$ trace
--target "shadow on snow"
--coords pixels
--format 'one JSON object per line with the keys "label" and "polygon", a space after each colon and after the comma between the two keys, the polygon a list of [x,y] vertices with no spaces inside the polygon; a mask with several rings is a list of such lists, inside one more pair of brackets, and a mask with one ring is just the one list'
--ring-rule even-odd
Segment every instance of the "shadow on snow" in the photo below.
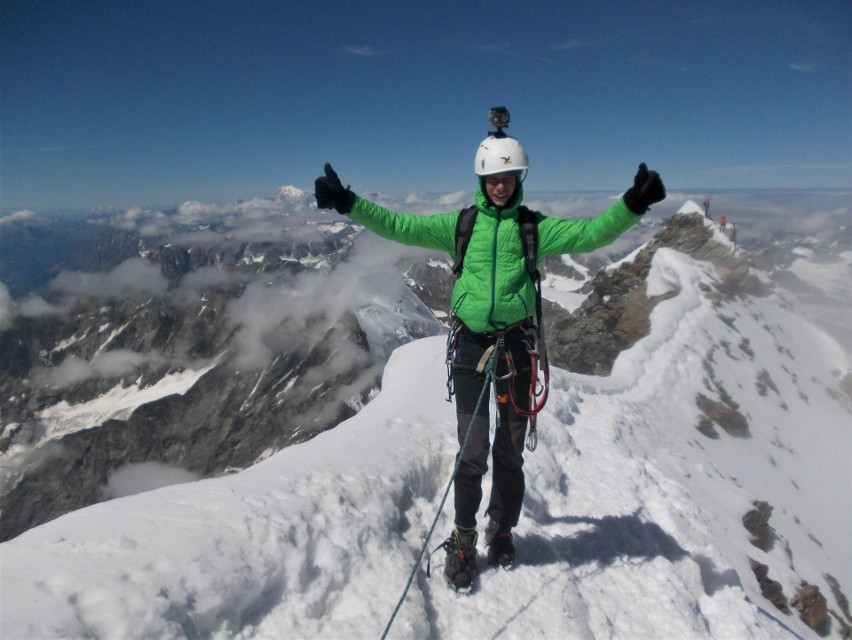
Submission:
{"label": "shadow on snow", "polygon": [[607,516],[600,518],[569,516],[555,518],[547,516],[541,524],[588,524],[594,527],[567,536],[559,535],[546,537],[536,534],[526,535],[517,539],[523,565],[536,566],[565,562],[574,567],[595,562],[602,567],[608,566],[618,559],[626,557],[650,560],[660,556],[674,563],[689,555],[674,539],[655,523],[643,521],[637,513],[627,516]]}

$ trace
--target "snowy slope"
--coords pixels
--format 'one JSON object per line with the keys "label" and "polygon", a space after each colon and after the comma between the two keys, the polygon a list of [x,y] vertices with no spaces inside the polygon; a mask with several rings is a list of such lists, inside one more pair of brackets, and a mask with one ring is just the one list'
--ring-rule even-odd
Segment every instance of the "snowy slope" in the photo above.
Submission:
{"label": "snowy slope", "polygon": [[[431,580],[420,569],[390,631],[390,638],[755,638],[816,637],[795,615],[784,616],[762,597],[748,559],[764,562],[790,598],[803,578],[818,585],[836,609],[822,575],[830,572],[849,593],[852,577],[849,538],[849,401],[837,392],[839,379],[851,369],[843,351],[825,334],[771,299],[721,300],[711,295],[716,277],[710,265],[662,248],[654,259],[648,294],[678,293],[654,308],[651,334],[621,356],[607,379],[554,371],[550,401],[540,420],[540,448],[527,456],[528,492],[517,536],[518,566],[510,572],[483,569],[480,588],[467,598],[447,590],[440,575],[443,553],[435,553]],[[382,393],[352,419],[306,443],[291,447],[236,475],[161,489],[76,511],[0,545],[2,576],[0,635],[4,638],[63,637],[136,638],[380,638],[403,590],[450,476],[456,450],[454,410],[445,400],[444,339],[427,338],[396,349],[386,368]],[[748,421],[749,438],[733,437],[723,430],[715,440],[698,432],[697,395],[734,400]],[[741,520],[756,499],[772,503],[776,545],[766,553],[750,545]],[[451,507],[443,512],[429,547],[439,544],[452,527]]]}

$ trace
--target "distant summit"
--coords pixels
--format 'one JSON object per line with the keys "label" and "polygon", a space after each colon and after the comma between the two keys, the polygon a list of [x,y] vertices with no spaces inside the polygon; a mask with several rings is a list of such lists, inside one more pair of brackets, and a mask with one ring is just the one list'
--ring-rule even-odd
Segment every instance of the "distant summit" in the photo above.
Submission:
{"label": "distant summit", "polygon": [[314,203],[314,197],[312,192],[303,190],[291,185],[279,187],[275,192],[275,200],[296,203],[294,204],[310,205]]}
{"label": "distant summit", "polygon": [[676,213],[683,214],[690,214],[697,213],[705,216],[705,210],[699,205],[695,202],[691,200],[687,200],[680,208]]}

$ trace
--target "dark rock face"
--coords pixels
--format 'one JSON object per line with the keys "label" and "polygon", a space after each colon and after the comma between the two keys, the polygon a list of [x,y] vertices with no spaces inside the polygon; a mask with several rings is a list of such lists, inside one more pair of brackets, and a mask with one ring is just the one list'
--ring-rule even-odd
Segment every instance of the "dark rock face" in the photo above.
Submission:
{"label": "dark rock face", "polygon": [[[101,500],[103,489],[111,473],[127,464],[155,461],[209,476],[251,465],[267,449],[276,450],[309,439],[354,414],[353,409],[341,401],[329,407],[316,399],[326,397],[358,378],[355,371],[342,372],[338,378],[325,380],[317,387],[309,381],[311,372],[328,359],[327,346],[316,349],[288,354],[264,372],[238,373],[225,366],[211,368],[185,395],[171,395],[139,407],[125,420],[108,420],[100,426],[68,434],[45,448],[43,461],[33,466],[0,496],[0,507],[4,515],[0,528],[0,539],[9,539],[38,524]],[[369,386],[378,385],[378,377],[373,377]],[[296,382],[284,392],[283,388],[290,381]]]}
{"label": "dark rock face", "polygon": [[753,510],[749,511],[743,518],[743,524],[751,536],[750,542],[756,547],[764,551],[769,551],[772,547],[774,539],[774,533],[772,529],[769,525],[769,520],[773,511],[773,507],[767,503],[762,501],[755,501]]}
{"label": "dark rock face", "polygon": [[[840,626],[842,635],[847,638],[852,629],[848,601],[837,580],[827,574],[823,576],[828,583],[843,615],[829,609],[827,599],[816,586],[803,581],[796,595],[788,601],[781,584],[769,577],[768,566],[752,559],[751,567],[761,589],[762,595],[779,610],[786,614],[791,614],[791,608],[799,612],[800,620],[823,636],[828,635],[831,623],[830,613]],[[751,544],[763,551],[771,551],[777,535],[769,523],[774,507],[763,501],[754,501],[754,508],[743,516],[743,525],[749,533]]]}
{"label": "dark rock face", "polygon": [[786,596],[784,595],[782,585],[778,582],[769,578],[767,565],[751,560],[751,567],[759,584],[763,596],[779,610],[784,613],[790,613],[789,605]]}
{"label": "dark rock face", "polygon": [[729,399],[724,399],[720,401],[713,400],[702,394],[698,394],[696,398],[696,404],[703,413],[699,418],[698,430],[712,439],[716,439],[720,437],[713,425],[719,425],[728,435],[739,438],[746,438],[750,437],[748,421],[739,411],[736,403]]}
{"label": "dark rock face", "polygon": [[850,612],[849,601],[836,578],[829,574],[824,574],[823,577],[827,582],[840,611],[829,609],[829,612],[840,627],[840,635],[844,638],[852,638],[852,612]]}
{"label": "dark rock face", "polygon": [[735,255],[730,249],[715,242],[699,215],[674,215],[664,228],[638,254],[633,261],[612,270],[602,270],[593,278],[589,295],[580,308],[569,315],[547,314],[545,322],[548,338],[548,349],[553,363],[574,372],[595,375],[608,375],[618,354],[634,345],[638,340],[647,335],[650,328],[650,315],[656,305],[669,296],[650,298],[646,295],[646,283],[652,259],[659,248],[666,247],[714,264],[721,280],[718,291],[710,293],[720,297],[749,294],[766,296],[767,288],[749,273],[749,265],[742,253]]}
{"label": "dark rock face", "polygon": [[812,629],[826,633],[829,621],[827,600],[821,593],[819,588],[804,581],[799,590],[790,603],[799,613],[800,619]]}

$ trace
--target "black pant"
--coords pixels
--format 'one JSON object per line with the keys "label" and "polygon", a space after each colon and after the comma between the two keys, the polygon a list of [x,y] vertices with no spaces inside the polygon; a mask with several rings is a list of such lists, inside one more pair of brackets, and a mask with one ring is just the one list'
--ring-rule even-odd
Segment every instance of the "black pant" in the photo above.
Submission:
{"label": "black pant", "polygon": [[[463,327],[459,334],[454,356],[453,373],[460,447],[467,440],[464,449],[459,451],[461,461],[454,480],[455,500],[455,525],[464,528],[476,528],[476,518],[482,497],[482,477],[488,470],[488,453],[491,448],[493,470],[491,495],[486,513],[505,527],[514,527],[519,520],[525,489],[523,450],[527,427],[527,418],[518,414],[508,396],[510,383],[514,389],[515,400],[522,410],[528,410],[531,369],[524,328],[509,329],[505,333],[505,349],[512,357],[517,373],[513,378],[495,381],[498,400],[498,418],[493,447],[489,441],[489,414],[492,398],[489,389],[481,400],[478,411],[474,415],[486,378],[485,372],[476,370],[487,349],[496,343],[498,335],[491,333],[476,334]],[[507,364],[500,360],[496,373],[498,378],[507,373]],[[467,429],[472,430],[468,438]]]}

